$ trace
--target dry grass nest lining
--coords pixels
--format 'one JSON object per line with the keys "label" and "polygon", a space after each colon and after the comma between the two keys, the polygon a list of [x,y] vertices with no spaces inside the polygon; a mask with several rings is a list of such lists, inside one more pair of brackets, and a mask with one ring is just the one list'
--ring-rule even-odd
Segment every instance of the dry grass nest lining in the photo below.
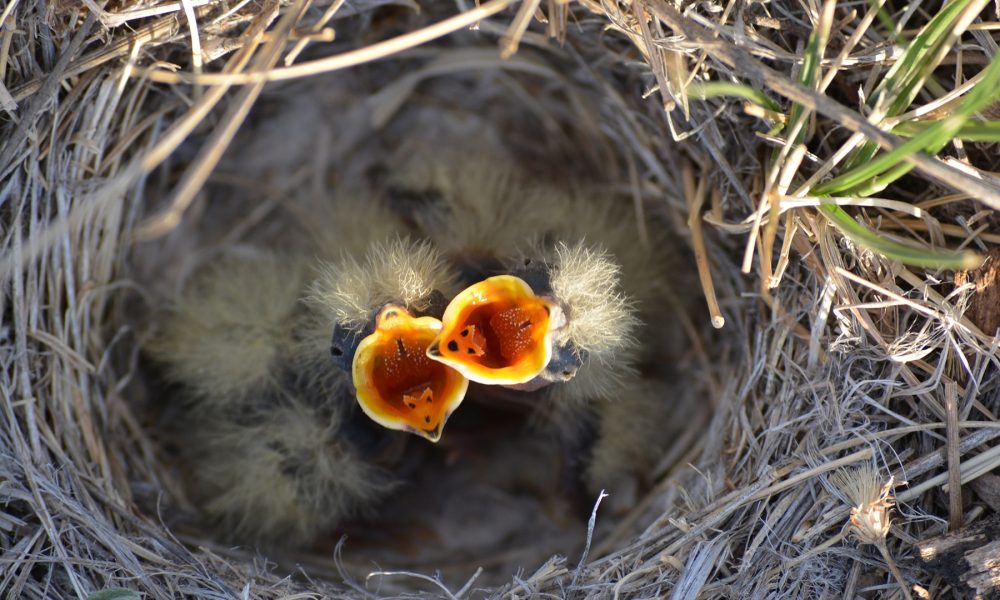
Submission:
{"label": "dry grass nest lining", "polygon": [[[465,50],[500,74],[560,65],[565,84],[594,108],[588,125],[556,113],[547,136],[521,141],[525,152],[616,170],[646,209],[663,212],[702,262],[712,318],[726,327],[709,337],[706,315],[687,324],[694,339],[709,338],[698,379],[715,410],[710,422],[679,441],[664,460],[660,483],[619,530],[593,542],[584,560],[555,558],[500,589],[474,591],[457,580],[408,579],[405,585],[443,596],[544,594],[594,596],[812,596],[870,589],[899,594],[898,578],[945,596],[949,587],[915,567],[911,542],[993,511],[997,392],[994,297],[985,274],[961,274],[956,287],[951,272],[909,267],[871,251],[832,227],[803,182],[816,173],[838,174],[847,167],[835,156],[852,131],[893,149],[901,140],[861,117],[858,89],[869,95],[895,62],[889,22],[861,5],[828,10],[802,3],[674,5],[660,1],[515,3],[493,0],[449,22],[443,8],[415,17],[410,3],[199,3],[7,3],[0,20],[0,104],[7,112],[0,135],[0,203],[3,207],[3,461],[0,465],[0,590],[14,597],[79,596],[119,587],[161,598],[181,595],[279,597],[308,592],[348,597],[394,592],[399,578],[380,577],[380,588],[349,580],[281,578],[255,558],[185,546],[135,503],[166,487],[153,447],[138,424],[127,392],[135,372],[137,333],[120,326],[133,285],[127,278],[136,241],[161,235],[176,225],[267,80],[333,70],[376,59],[407,46],[477,22],[481,35],[465,34],[414,57],[424,65],[451,52],[454,73]],[[885,191],[867,208],[848,209],[863,225],[915,244],[988,249],[997,243],[995,155],[974,142],[947,146],[948,162],[911,155],[916,169]],[[933,59],[935,80],[911,100],[932,119],[956,111],[946,100],[993,58],[996,45],[982,3],[968,3],[958,36],[946,39]],[[882,552],[851,540],[849,500],[829,481],[832,472],[857,465],[874,465],[878,484],[906,481]],[[685,86],[707,80],[744,83],[763,92],[804,127],[808,148],[793,144],[797,136],[766,131],[767,108]],[[904,39],[912,39],[941,7],[886,3],[883,10]],[[577,145],[570,125],[599,135],[603,144]],[[809,51],[825,56],[817,76],[803,78]],[[512,96],[526,93],[515,78],[499,77]],[[164,201],[147,206],[146,190],[163,193]],[[506,72],[496,56],[516,50]],[[415,87],[394,88],[408,102]],[[563,51],[544,34],[565,39]],[[532,22],[540,9],[549,23]],[[283,97],[278,85],[264,97]],[[391,65],[372,71],[390,77]]]}

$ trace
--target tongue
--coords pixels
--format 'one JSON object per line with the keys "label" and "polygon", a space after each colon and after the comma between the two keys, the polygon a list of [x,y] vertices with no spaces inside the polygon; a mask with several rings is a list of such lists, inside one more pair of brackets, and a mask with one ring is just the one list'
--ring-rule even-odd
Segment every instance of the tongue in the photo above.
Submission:
{"label": "tongue", "polygon": [[532,323],[529,313],[520,307],[512,307],[497,313],[490,318],[490,326],[499,338],[500,355],[510,363],[516,362],[517,358],[531,347],[532,341],[531,337]]}

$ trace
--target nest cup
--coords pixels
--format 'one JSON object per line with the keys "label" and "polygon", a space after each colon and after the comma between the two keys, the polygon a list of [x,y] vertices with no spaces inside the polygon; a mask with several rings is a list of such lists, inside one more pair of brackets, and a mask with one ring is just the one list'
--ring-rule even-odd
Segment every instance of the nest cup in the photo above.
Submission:
{"label": "nest cup", "polygon": [[[5,109],[0,150],[0,208],[3,212],[2,436],[0,442],[0,593],[16,598],[331,597],[356,598],[413,592],[436,597],[695,597],[806,597],[903,581],[933,587],[932,578],[904,559],[911,540],[943,531],[941,516],[957,509],[932,483],[901,497],[902,534],[873,550],[843,540],[855,494],[847,499],[827,477],[840,466],[868,463],[878,511],[891,507],[890,472],[931,480],[945,468],[938,425],[963,387],[962,419],[998,408],[995,349],[987,314],[971,324],[961,312],[988,313],[969,288],[989,289],[990,271],[907,270],[836,232],[816,213],[794,213],[768,230],[760,202],[763,167],[775,141],[733,100],[696,100],[677,93],[687,67],[708,65],[700,76],[747,77],[781,88],[760,69],[779,45],[782,74],[798,72],[794,53],[823,22],[797,4],[775,11],[796,16],[779,37],[765,5],[749,7],[736,26],[755,42],[750,72],[738,72],[715,45],[706,58],[671,36],[671,18],[688,25],[726,21],[721,5],[694,7],[697,20],[655,3],[507,3],[496,0],[477,7],[383,2],[120,6],[12,3],[0,11],[0,105]],[[471,480],[438,475],[426,456],[416,475],[446,501],[430,543],[404,528],[414,502],[390,516],[377,506],[303,548],[236,542],[201,514],[168,429],[180,410],[142,349],[157,330],[157,312],[201,267],[220,257],[299,247],[296,232],[339,196],[358,195],[413,162],[462,168],[485,158],[505,165],[532,182],[633,209],[636,245],[669,244],[660,299],[671,330],[662,333],[668,419],[646,424],[661,445],[637,487],[611,490],[611,497],[559,497],[576,510],[561,523],[534,504],[488,490],[474,497],[485,509],[465,515]],[[966,240],[985,249],[996,244],[995,216],[975,212],[970,202],[926,213],[933,235],[951,235],[971,218],[988,223]],[[522,443],[495,447],[491,466],[524,464],[553,451],[541,435]],[[827,135],[808,158],[826,161],[843,124],[825,113],[811,127]],[[285,56],[336,73],[299,73],[267,84],[255,73],[278,72]],[[914,203],[942,192],[917,173],[896,192]],[[990,441],[993,430],[969,428],[959,436],[963,453]],[[966,514],[990,512],[995,493],[977,487]],[[840,102],[858,75],[838,74]],[[772,243],[765,267],[746,259]],[[433,29],[458,14],[477,15],[458,25]],[[709,47],[696,29],[683,33]],[[972,160],[987,160],[970,144]]]}
{"label": "nest cup", "polygon": [[[165,385],[155,360],[144,362],[141,417],[175,486],[161,490],[178,512],[162,517],[170,531],[189,546],[206,547],[231,557],[233,545],[277,563],[276,574],[296,570],[364,582],[372,562],[417,573],[438,573],[446,581],[464,581],[479,570],[478,585],[502,586],[517,570],[532,571],[555,555],[579,556],[584,551],[590,514],[601,490],[582,486],[586,469],[622,474],[608,478],[608,497],[594,530],[605,552],[639,532],[656,515],[638,502],[650,493],[660,471],[673,467],[656,454],[673,447],[676,456],[694,440],[689,436],[674,444],[689,419],[706,420],[708,407],[695,392],[704,382],[683,383],[676,375],[693,359],[682,327],[693,305],[673,288],[696,285],[683,242],[664,233],[670,222],[666,209],[645,200],[629,179],[623,131],[600,126],[614,110],[591,80],[574,71],[587,59],[546,42],[541,48],[526,46],[508,60],[499,58],[495,37],[481,32],[457,32],[445,42],[424,46],[378,64],[282,84],[264,92],[182,223],[161,238],[136,244],[132,256],[135,278],[151,293],[152,312],[136,305],[132,328],[149,327],[154,339],[172,324],[154,309],[221,275],[203,275],[213,269],[237,269],[240,256],[312,254],[321,251],[348,252],[361,261],[370,241],[384,242],[377,210],[356,220],[355,231],[337,227],[337,219],[378,201],[405,220],[418,219],[436,195],[457,187],[464,194],[517,194],[556,204],[553,194],[575,195],[612,210],[624,207],[629,217],[590,226],[623,229],[635,252],[656,255],[653,290],[632,302],[660,303],[669,329],[654,335],[657,378],[668,383],[642,404],[625,397],[594,433],[567,431],[583,427],[576,400],[556,401],[531,410],[502,410],[466,402],[451,420],[440,444],[408,441],[402,474],[394,471],[397,489],[316,537],[306,521],[273,517],[278,525],[258,526],[243,519],[267,520],[266,512],[293,509],[280,501],[257,501],[259,516],[237,508],[250,487],[224,479],[233,489],[208,491],[227,469],[255,469],[245,461],[205,468],[206,454],[183,446],[211,449],[238,435],[232,424],[205,427],[197,419],[217,419],[208,411],[190,408],[183,395]],[[350,20],[406,31],[448,15],[377,12]],[[482,214],[455,235],[511,237],[522,251],[532,242],[528,234],[492,231],[496,215]],[[306,289],[292,263],[277,276],[258,273],[256,285]],[[371,590],[419,589],[420,579],[378,575]],[[163,187],[147,186],[152,206],[161,206],[177,185],[169,178]],[[220,523],[185,504],[227,506]],[[636,407],[653,410],[634,418],[626,413]],[[595,435],[612,451],[593,450]],[[205,428],[198,438],[185,435],[189,427]],[[279,532],[260,540],[251,535],[257,531]],[[333,556],[342,539],[340,563]]]}
{"label": "nest cup", "polygon": [[[447,39],[351,70],[267,86],[231,144],[178,219],[162,219],[176,204],[186,178],[203,166],[203,152],[224,127],[224,106],[210,113],[166,161],[128,191],[134,201],[92,239],[105,247],[79,249],[68,257],[75,267],[91,252],[105,261],[105,280],[130,282],[120,290],[96,290],[86,313],[105,364],[84,373],[94,405],[81,403],[72,419],[90,442],[70,449],[63,464],[70,475],[58,492],[74,498],[81,473],[100,482],[83,528],[65,550],[70,557],[92,552],[97,543],[137,576],[152,567],[130,544],[152,544],[151,554],[169,562],[171,568],[137,586],[113,578],[98,583],[102,568],[69,575],[67,593],[131,588],[157,597],[169,595],[179,579],[193,580],[187,592],[202,595],[250,586],[253,594],[278,595],[305,590],[351,596],[427,588],[419,573],[435,573],[445,582],[474,579],[499,593],[516,573],[533,573],[540,585],[569,575],[566,559],[598,550],[602,555],[627,542],[656,516],[652,484],[674,465],[654,456],[641,488],[612,489],[599,521],[586,523],[599,498],[573,485],[551,498],[545,492],[502,489],[468,476],[477,467],[501,479],[559,459],[552,435],[525,418],[484,462],[453,467],[426,456],[412,478],[423,482],[345,522],[306,545],[270,540],[258,544],[228,531],[198,510],[201,481],[190,475],[192,457],[178,447],[177,432],[189,409],[142,348],[164,327],[161,311],[201,274],[234,257],[312,249],[300,240],[336,213],[337,198],[356,200],[399,171],[424,172],[429,182],[449,171],[512,173],[519,186],[535,185],[638,211],[629,224],[638,245],[666,239],[669,211],[646,200],[640,182],[629,176],[635,162],[620,98],[605,98],[603,77],[587,65],[607,49],[535,40],[507,60],[498,55],[496,25],[484,21],[478,31],[459,31]],[[334,21],[341,41],[332,47],[307,47],[302,57],[314,59],[332,50],[362,46],[370,36],[391,37],[440,21],[453,13],[441,7],[423,13],[372,6],[339,11]],[[704,382],[691,382],[672,395],[685,420],[658,419],[649,443],[681,457],[695,438],[679,434],[687,419],[706,420],[708,407],[693,394]],[[681,327],[691,303],[669,289],[661,295],[673,329],[662,336],[677,369],[691,360]],[[212,90],[179,82],[172,86],[124,78],[117,92],[165,90],[160,109],[183,97],[170,92],[185,89],[196,103]],[[368,238],[379,240],[377,222],[344,242],[345,251],[361,249]],[[429,501],[439,513],[429,534],[411,531]],[[372,562],[407,570],[409,576],[370,575]],[[8,583],[20,593],[31,593],[34,577]],[[13,570],[24,574],[37,553],[29,551]],[[421,209],[403,192],[399,213]],[[13,448],[34,453],[32,439],[12,440]],[[303,277],[289,266],[288,281],[270,283],[292,287]],[[134,132],[154,146],[160,132],[140,129]],[[162,117],[159,129],[176,125],[180,112]],[[620,72],[629,86],[641,85],[642,75]],[[54,428],[69,426],[59,411],[52,412]],[[683,268],[691,262],[680,254],[671,262]],[[669,240],[679,253],[685,252],[683,241]],[[124,177],[127,164],[107,175]],[[547,474],[557,490],[558,470]]]}

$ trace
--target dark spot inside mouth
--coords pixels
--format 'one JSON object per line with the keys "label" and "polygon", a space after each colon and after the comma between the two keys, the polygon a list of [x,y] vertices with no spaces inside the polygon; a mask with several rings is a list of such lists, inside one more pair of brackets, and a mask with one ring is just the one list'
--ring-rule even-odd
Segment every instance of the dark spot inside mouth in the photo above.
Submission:
{"label": "dark spot inside mouth", "polygon": [[474,348],[469,348],[468,347],[467,352],[469,355],[473,355],[477,353],[476,352]]}
{"label": "dark spot inside mouth", "polygon": [[404,356],[406,355],[405,346],[402,340],[403,339],[397,338],[396,341],[398,352],[400,356]]}
{"label": "dark spot inside mouth", "polygon": [[432,421],[431,420],[430,416],[425,416],[424,419],[425,423],[429,423],[428,424]]}
{"label": "dark spot inside mouth", "polygon": [[456,341],[452,340],[448,342],[448,349],[453,352],[457,352],[458,350],[458,345]]}
{"label": "dark spot inside mouth", "polygon": [[412,402],[408,402],[407,405],[409,408],[414,409],[416,408],[416,404]]}
{"label": "dark spot inside mouth", "polygon": [[463,329],[460,334],[463,337],[467,337],[469,333],[469,332],[468,328],[464,329]]}
{"label": "dark spot inside mouth", "polygon": [[531,325],[531,321],[529,320],[525,320],[525,321],[519,324],[519,329],[526,329],[530,327]]}

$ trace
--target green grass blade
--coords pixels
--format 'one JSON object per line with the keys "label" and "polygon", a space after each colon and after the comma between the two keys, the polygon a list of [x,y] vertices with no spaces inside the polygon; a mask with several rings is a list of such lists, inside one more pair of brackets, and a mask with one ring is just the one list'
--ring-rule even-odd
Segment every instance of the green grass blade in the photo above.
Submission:
{"label": "green grass blade", "polygon": [[[1000,121],[968,121],[955,133],[955,137],[964,141],[990,143],[1000,142]],[[915,137],[933,126],[939,121],[912,121],[898,124],[891,132],[902,137]]]}
{"label": "green grass blade", "polygon": [[[866,104],[873,107],[876,100],[883,95],[889,99],[885,112],[886,116],[892,117],[900,114],[910,106],[931,73],[938,65],[943,57],[941,52],[942,47],[954,30],[955,22],[973,0],[953,0],[944,6],[927,24],[908,46],[898,61],[893,65],[880,83],[869,97]],[[878,150],[877,145],[869,142],[864,144],[855,151],[845,164],[845,168],[850,169],[866,163],[874,157]]]}
{"label": "green grass blade", "polygon": [[[941,43],[946,40],[953,27],[954,22],[972,0],[953,0],[944,5],[938,13],[934,15],[911,42],[907,46],[902,55],[892,66],[868,98],[868,105],[873,107],[880,94],[896,96],[919,79],[919,74],[929,66],[928,62],[934,58],[934,50],[939,48]],[[893,116],[891,109],[887,112]]]}
{"label": "green grass blade", "polygon": [[969,251],[954,251],[913,247],[896,242],[880,236],[859,223],[841,208],[833,204],[820,204],[820,211],[848,238],[860,245],[888,258],[900,261],[905,264],[930,268],[938,268],[960,270],[975,268],[981,264],[982,259],[976,253]]}
{"label": "green grass blade", "polygon": [[[810,89],[815,89],[818,75],[820,60],[820,46],[825,46],[826,40],[821,40],[821,26],[816,26],[810,34],[805,52],[802,71],[799,78],[800,84]],[[806,110],[803,105],[796,103],[792,105],[786,127],[786,131],[792,131],[798,122],[805,117]],[[806,133],[806,127],[800,126],[796,137],[795,144],[802,143]]]}
{"label": "green grass blade", "polygon": [[980,82],[972,88],[950,117],[935,122],[916,135],[893,150],[856,167],[847,170],[840,175],[813,188],[812,194],[819,195],[875,193],[912,170],[912,165],[900,163],[908,156],[920,150],[934,156],[941,151],[966,126],[973,115],[992,104],[1000,97],[1000,57],[995,57],[987,67]]}
{"label": "green grass blade", "polygon": [[732,96],[739,97],[758,105],[770,111],[781,113],[780,105],[760,91],[745,85],[727,82],[712,81],[701,83],[693,83],[686,88],[686,92],[689,97],[700,99],[723,96]]}
{"label": "green grass blade", "polygon": [[812,194],[820,196],[840,194],[847,195],[848,191],[893,168],[911,155],[942,142],[946,144],[962,126],[964,120],[954,117],[950,117],[937,123],[923,132],[900,145],[896,148],[842,174],[818,185],[812,190]]}
{"label": "green grass blade", "polygon": [[[938,66],[943,57],[940,52],[942,46],[952,33],[957,19],[972,0],[954,0],[947,4],[930,21],[908,46],[903,55],[893,68],[900,67],[895,74],[892,69],[883,80],[884,89],[889,96],[893,97],[887,111],[887,116],[895,116],[907,109],[916,97],[927,75]],[[872,97],[876,97],[882,90],[877,87]]]}

